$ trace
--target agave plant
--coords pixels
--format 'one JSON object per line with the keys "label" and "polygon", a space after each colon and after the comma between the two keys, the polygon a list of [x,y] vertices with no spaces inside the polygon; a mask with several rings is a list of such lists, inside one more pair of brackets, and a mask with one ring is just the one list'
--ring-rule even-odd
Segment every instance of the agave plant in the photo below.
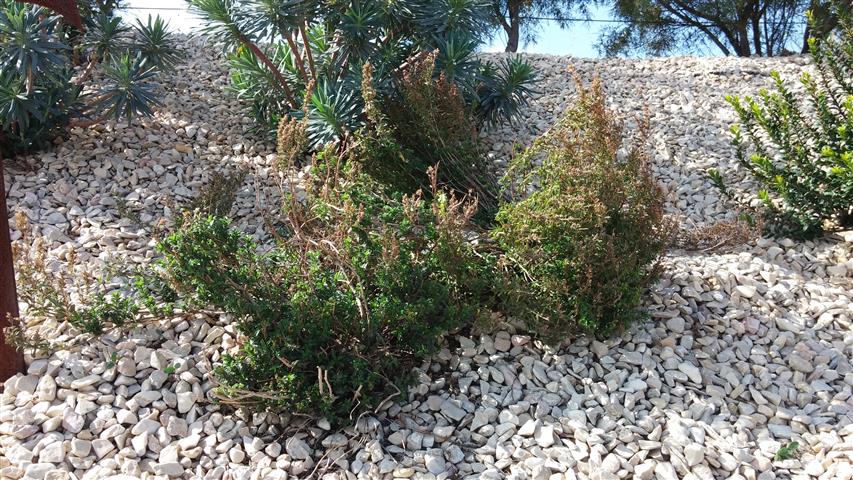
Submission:
{"label": "agave plant", "polygon": [[532,68],[519,58],[497,68],[475,59],[474,52],[488,34],[491,2],[484,0],[368,0],[350,1],[328,0],[187,0],[192,10],[206,21],[203,32],[226,48],[232,65],[232,87],[248,104],[260,131],[273,134],[281,116],[307,118],[311,145],[317,149],[331,141],[339,141],[366,120],[360,92],[362,66],[370,62],[374,73],[374,86],[382,99],[397,96],[400,73],[406,64],[421,55],[436,51],[436,77],[442,76],[454,83],[482,122],[494,123],[515,118],[531,91],[535,76]]}
{"label": "agave plant", "polygon": [[[116,1],[92,1],[89,9],[83,9],[86,28],[82,33],[45,8],[7,0],[0,2],[0,115],[2,119],[2,134],[0,138],[0,154],[12,155],[44,147],[56,136],[62,134],[69,125],[86,125],[110,119],[130,121],[134,117],[152,114],[152,107],[157,104],[156,79],[160,72],[173,66],[182,57],[165,23],[158,17],[131,27],[112,14]],[[86,63],[84,68],[75,71],[74,65],[82,65],[81,60]],[[100,69],[101,75],[92,75]],[[73,36],[69,30],[77,31]]]}

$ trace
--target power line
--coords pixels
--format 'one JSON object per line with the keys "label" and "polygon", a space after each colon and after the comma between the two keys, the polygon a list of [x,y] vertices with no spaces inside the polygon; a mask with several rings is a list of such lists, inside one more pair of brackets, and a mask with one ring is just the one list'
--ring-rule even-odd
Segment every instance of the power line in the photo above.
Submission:
{"label": "power line", "polygon": [[171,7],[122,7],[118,10],[139,10],[162,11],[184,11],[189,12],[190,10],[189,8]]}
{"label": "power line", "polygon": [[[605,19],[574,17],[555,17],[533,16],[521,16],[520,19],[524,20],[547,21],[552,21],[566,23],[592,23],[615,24],[635,24],[662,25],[684,27],[696,27],[700,26],[713,27],[717,24],[697,22],[693,23],[670,21],[635,20],[635,21],[612,19]],[[123,7],[122,10],[170,11],[176,11],[191,12],[190,8],[170,7]],[[770,25],[774,26],[779,25],[804,26],[807,22],[799,21],[795,22],[775,21],[777,22],[763,20],[758,23],[765,26]]]}
{"label": "power line", "polygon": [[[621,24],[641,24],[664,25],[692,27],[701,26],[713,27],[716,24],[698,22],[692,23],[671,21],[637,20],[633,21],[613,19],[601,19],[574,17],[552,17],[530,16],[521,16],[520,19],[525,20],[547,21],[568,22],[581,22],[598,23]],[[801,21],[793,22],[777,21],[775,22],[763,20],[758,23],[765,25],[806,25],[806,22]]]}

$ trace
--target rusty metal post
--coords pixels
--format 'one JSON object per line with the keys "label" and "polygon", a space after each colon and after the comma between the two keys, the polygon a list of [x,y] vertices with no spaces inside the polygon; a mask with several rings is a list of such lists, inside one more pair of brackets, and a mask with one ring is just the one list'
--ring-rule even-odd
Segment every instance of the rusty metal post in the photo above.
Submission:
{"label": "rusty metal post", "polygon": [[3,330],[10,325],[10,320],[19,314],[13,263],[12,258],[10,232],[8,220],[9,216],[6,205],[6,194],[5,187],[3,158],[0,154],[0,381],[4,381],[24,369],[24,359],[22,353],[7,343]]}

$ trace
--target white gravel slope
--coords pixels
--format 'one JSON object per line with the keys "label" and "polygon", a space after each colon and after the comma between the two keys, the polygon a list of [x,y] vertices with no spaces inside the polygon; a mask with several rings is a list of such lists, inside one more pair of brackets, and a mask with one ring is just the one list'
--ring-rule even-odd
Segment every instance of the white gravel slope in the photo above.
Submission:
{"label": "white gravel slope", "polygon": [[[327,424],[264,414],[232,413],[210,401],[208,372],[224,350],[235,345],[232,327],[218,317],[177,318],[105,338],[79,351],[62,351],[30,362],[29,373],[9,380],[0,399],[0,478],[54,479],[75,478],[187,478],[228,479],[339,478],[687,479],[853,479],[853,341],[851,301],[853,289],[853,239],[834,235],[816,242],[798,243],[765,239],[722,253],[670,252],[662,279],[647,298],[650,320],[602,343],[579,338],[555,351],[512,329],[473,338],[457,337],[423,371],[419,384],[392,405],[344,432],[329,432]],[[212,170],[236,163],[253,167],[238,199],[239,225],[259,238],[266,237],[258,213],[275,200],[261,200],[274,191],[270,149],[244,133],[251,124],[222,90],[228,80],[214,52],[198,49],[168,84],[165,104],[156,117],[130,128],[118,126],[74,133],[69,141],[38,157],[45,165],[35,172],[7,171],[10,208],[25,212],[38,232],[52,241],[52,256],[61,262],[73,248],[86,269],[108,262],[136,263],[152,257],[154,222],[177,212],[209,178]],[[652,115],[656,174],[669,193],[671,213],[684,215],[684,225],[706,225],[732,216],[704,179],[704,168],[733,165],[725,130],[734,117],[722,97],[725,93],[749,93],[769,84],[768,71],[776,68],[792,79],[801,70],[803,59],[746,59],[573,60],[561,57],[532,56],[545,81],[526,122],[490,133],[496,161],[504,161],[513,144],[545,129],[571,98],[573,84],[565,69],[572,62],[582,76],[601,73],[615,108],[631,115],[647,104]],[[792,440],[802,445],[794,459],[773,462],[777,449]],[[45,324],[45,332],[62,339],[63,326]],[[172,375],[165,372],[169,365],[181,365]],[[117,365],[106,368],[114,353]]]}

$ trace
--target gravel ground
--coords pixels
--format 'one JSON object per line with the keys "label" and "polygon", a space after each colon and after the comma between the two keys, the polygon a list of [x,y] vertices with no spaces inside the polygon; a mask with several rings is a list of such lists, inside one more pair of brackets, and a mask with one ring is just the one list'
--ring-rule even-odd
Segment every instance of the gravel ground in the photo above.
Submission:
{"label": "gravel ground", "polygon": [[[609,479],[853,479],[853,329],[853,236],[849,231],[812,242],[760,239],[722,251],[673,251],[665,258],[666,271],[647,297],[650,319],[603,343],[580,337],[556,349],[530,339],[517,324],[505,323],[501,331],[449,338],[447,348],[422,367],[418,384],[351,428],[333,433],[326,422],[229,410],[211,401],[209,371],[224,351],[235,346],[234,330],[224,317],[199,315],[165,320],[43,358],[28,358],[29,373],[7,380],[0,402],[0,477],[37,479],[154,478],[255,479],[322,478]],[[242,165],[251,169],[235,204],[238,225],[261,241],[267,237],[259,214],[276,203],[271,148],[246,134],[251,123],[222,91],[228,80],[215,52],[193,45],[193,56],[168,80],[164,105],[154,117],[130,127],[117,125],[76,132],[53,150],[23,161],[43,164],[37,171],[7,170],[10,209],[25,212],[37,234],[45,236],[56,265],[74,250],[83,268],[95,270],[116,262],[131,265],[153,257],[151,234],[188,204],[215,171]],[[792,79],[804,67],[804,58],[730,59],[577,60],[563,57],[531,56],[543,77],[542,92],[523,123],[490,132],[488,141],[497,165],[504,164],[512,147],[545,130],[570,100],[574,87],[566,66],[573,65],[584,78],[598,71],[616,108],[630,117],[647,105],[651,116],[655,174],[668,193],[668,209],[689,230],[733,218],[736,212],[721,203],[702,173],[712,165],[736,178],[735,189],[751,188],[735,166],[725,130],[735,117],[722,98],[725,93],[753,93],[768,83],[771,68]],[[52,339],[69,339],[65,326],[46,322],[37,327]],[[780,447],[794,440],[801,445],[791,460],[773,460]]]}

